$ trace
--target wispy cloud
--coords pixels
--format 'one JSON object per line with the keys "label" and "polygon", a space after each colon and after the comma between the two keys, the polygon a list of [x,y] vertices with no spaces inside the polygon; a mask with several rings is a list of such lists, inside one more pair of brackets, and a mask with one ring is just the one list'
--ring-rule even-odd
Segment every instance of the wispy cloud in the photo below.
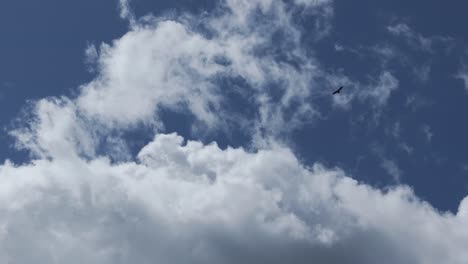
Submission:
{"label": "wispy cloud", "polygon": [[392,34],[396,36],[403,37],[407,42],[411,46],[416,50],[420,50],[431,53],[434,52],[434,46],[438,43],[442,43],[446,48],[450,49],[453,41],[450,37],[436,36],[431,36],[427,37],[422,35],[421,33],[417,32],[411,28],[408,24],[399,22],[401,23],[395,23],[387,27],[387,30]]}
{"label": "wispy cloud", "polygon": [[87,67],[89,72],[95,72],[96,69],[95,69],[97,61],[99,57],[98,51],[95,45],[93,44],[88,44],[87,48],[85,50],[85,61],[84,61]]}
{"label": "wispy cloud", "polygon": [[376,143],[375,143],[371,145],[371,149],[372,153],[376,156],[380,163],[381,168],[390,176],[391,176],[393,180],[396,184],[400,184],[401,182],[401,178],[403,174],[403,172],[398,165],[396,161],[388,156],[385,149],[384,149],[383,145]]}
{"label": "wispy cloud", "polygon": [[398,144],[399,147],[409,155],[413,154],[414,148],[409,145],[406,142],[402,142]]}
{"label": "wispy cloud", "polygon": [[460,79],[462,81],[466,92],[468,92],[468,67],[466,65],[462,65],[462,66],[459,70],[454,76],[456,77],[454,78]]}
{"label": "wispy cloud", "polygon": [[433,103],[423,95],[419,94],[411,94],[409,95],[408,95],[405,101],[405,106],[411,110],[412,111],[416,111],[421,109],[427,107],[431,106]]}
{"label": "wispy cloud", "polygon": [[395,161],[388,159],[383,159],[381,163],[381,165],[390,176],[392,176],[393,180],[397,183],[400,183],[402,172]]}
{"label": "wispy cloud", "polygon": [[120,16],[121,18],[126,20],[129,21],[130,24],[133,25],[136,23],[135,19],[136,19],[132,9],[131,10],[130,3],[131,5],[131,0],[119,0],[119,4]]}
{"label": "wispy cloud", "polygon": [[[407,23],[401,22],[397,22],[387,27],[388,32],[394,36],[403,39],[408,46],[415,52],[419,53],[420,52],[430,54],[434,54],[440,51],[446,53],[453,49],[454,41],[452,38],[443,36],[425,36],[411,28]],[[409,54],[406,52],[397,52],[400,53],[395,58],[402,61],[407,67],[411,68],[416,79],[423,82],[426,82],[430,80],[432,65],[432,61],[429,59],[425,61],[419,61],[409,58]]]}
{"label": "wispy cloud", "polygon": [[426,124],[422,126],[422,130],[424,134],[426,139],[429,143],[431,142],[434,135],[434,134],[430,126]]}
{"label": "wispy cloud", "polygon": [[405,38],[414,48],[418,49],[422,49],[429,52],[432,52],[432,44],[433,40],[432,40],[421,35],[421,34],[414,31],[406,24],[404,23],[399,23],[387,27],[388,31],[393,34],[397,36],[401,36]]}

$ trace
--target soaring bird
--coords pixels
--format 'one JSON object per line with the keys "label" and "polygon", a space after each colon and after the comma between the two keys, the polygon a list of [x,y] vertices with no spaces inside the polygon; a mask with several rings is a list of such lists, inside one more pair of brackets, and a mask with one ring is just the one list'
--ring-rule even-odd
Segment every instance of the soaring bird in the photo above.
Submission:
{"label": "soaring bird", "polygon": [[339,94],[343,88],[343,86],[340,87],[340,88],[332,93],[334,95]]}

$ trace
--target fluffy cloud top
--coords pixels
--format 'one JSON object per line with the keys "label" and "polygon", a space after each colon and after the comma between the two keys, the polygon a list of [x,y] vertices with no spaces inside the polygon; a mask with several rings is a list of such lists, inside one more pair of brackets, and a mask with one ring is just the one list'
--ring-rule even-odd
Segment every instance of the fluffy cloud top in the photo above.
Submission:
{"label": "fluffy cloud top", "polygon": [[336,263],[462,263],[468,256],[465,248],[468,238],[466,229],[468,212],[467,201],[463,202],[457,215],[441,214],[414,196],[409,188],[401,186],[382,192],[348,178],[341,170],[325,168],[318,164],[309,169],[301,165],[288,148],[276,146],[253,153],[238,149],[221,150],[216,144],[204,145],[195,141],[188,141],[184,146],[182,137],[172,134],[160,134],[140,151],[137,162],[112,164],[105,157],[89,161],[74,158],[58,160],[38,160],[27,166],[17,166],[7,163],[0,167],[2,182],[0,194],[1,260],[6,263],[32,263],[38,261],[52,263],[126,263],[130,262],[145,263],[163,262],[172,263],[307,263],[313,261]]}

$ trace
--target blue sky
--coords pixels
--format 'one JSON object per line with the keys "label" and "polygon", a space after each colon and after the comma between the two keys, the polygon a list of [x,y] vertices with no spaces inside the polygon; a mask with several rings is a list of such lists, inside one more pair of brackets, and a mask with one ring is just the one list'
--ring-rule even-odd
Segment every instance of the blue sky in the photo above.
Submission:
{"label": "blue sky", "polygon": [[[183,264],[190,259],[201,262],[226,263],[257,261],[276,263],[275,256],[264,252],[283,248],[277,257],[297,263],[313,260],[335,262],[350,258],[353,263],[372,263],[387,253],[369,254],[365,243],[356,246],[349,242],[357,238],[376,245],[376,252],[389,252],[388,263],[458,263],[467,257],[459,248],[468,238],[465,234],[438,240],[447,229],[455,233],[466,224],[468,183],[467,130],[464,113],[468,113],[468,33],[462,24],[468,4],[433,1],[308,0],[202,1],[89,1],[69,2],[47,0],[36,3],[32,1],[3,1],[0,5],[0,123],[3,129],[0,135],[0,178],[6,187],[0,191],[5,219],[0,239],[13,245],[29,238],[30,253],[21,257],[15,246],[0,246],[0,259],[24,264],[36,258],[68,260],[75,252],[60,247],[61,239],[85,230],[93,235],[68,240],[70,249],[90,239],[95,242],[78,250],[90,263],[125,263],[129,261],[144,263],[157,259]],[[146,244],[155,242],[160,230],[174,227],[165,219],[177,219],[181,233],[164,233],[167,243],[159,242],[155,252]],[[248,253],[249,229],[259,233],[258,246]],[[189,248],[199,256],[164,252],[164,247]],[[41,236],[59,248],[55,253],[38,245]],[[430,227],[434,234],[416,229],[406,230],[405,223]],[[19,231],[17,222],[29,227],[18,240],[9,235]],[[433,247],[439,248],[428,261],[420,252]],[[400,247],[399,240],[422,245],[406,250]],[[288,237],[277,244],[265,241],[280,234]],[[146,224],[148,230],[136,228],[131,218]],[[89,227],[108,220],[110,228]],[[340,95],[330,95],[340,85],[345,87]],[[38,223],[44,224],[44,233],[33,230]],[[52,197],[60,197],[64,202],[55,205]],[[56,222],[43,217],[48,214],[58,217]],[[243,210],[236,207],[248,203],[253,207]],[[258,217],[272,220],[258,224]],[[79,214],[76,224],[69,216]],[[37,223],[28,218],[38,214]],[[128,233],[116,234],[120,227]],[[205,211],[207,219],[197,218]],[[109,241],[123,241],[121,246]],[[210,230],[210,224],[221,226]],[[102,254],[91,253],[102,248]]]}

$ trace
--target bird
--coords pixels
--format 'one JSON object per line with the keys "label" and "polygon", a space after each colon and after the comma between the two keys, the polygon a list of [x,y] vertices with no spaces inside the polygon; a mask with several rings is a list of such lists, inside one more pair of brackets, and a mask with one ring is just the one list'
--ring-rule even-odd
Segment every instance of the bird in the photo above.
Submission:
{"label": "bird", "polygon": [[340,93],[343,88],[343,86],[340,86],[342,87],[338,87],[340,88],[338,89],[331,94],[334,95],[335,95]]}

